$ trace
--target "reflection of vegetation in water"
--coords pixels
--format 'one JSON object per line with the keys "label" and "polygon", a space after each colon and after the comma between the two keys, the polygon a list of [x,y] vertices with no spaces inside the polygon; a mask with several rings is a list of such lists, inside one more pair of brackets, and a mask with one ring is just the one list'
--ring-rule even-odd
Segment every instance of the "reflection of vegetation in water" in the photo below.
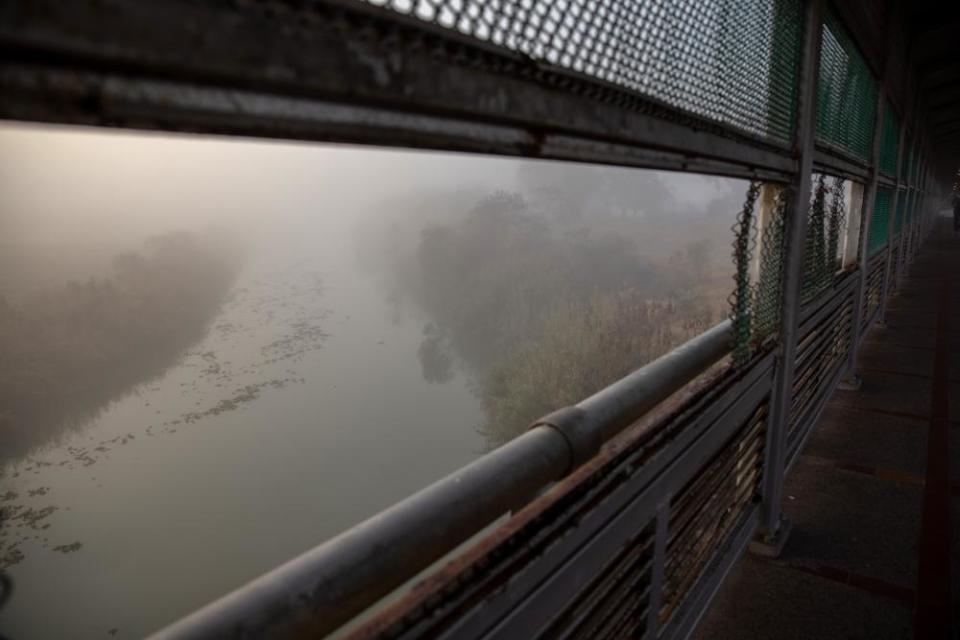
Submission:
{"label": "reflection of vegetation in water", "polygon": [[3,435],[2,457],[17,457],[56,436],[65,423],[78,423],[94,415],[110,400],[163,371],[176,360],[182,349],[201,338],[228,290],[238,267],[235,251],[187,233],[174,233],[149,239],[141,253],[116,256],[110,276],[76,283],[26,296],[15,304],[0,297],[0,431]]}
{"label": "reflection of vegetation in water", "polygon": [[424,379],[428,382],[441,383],[449,381],[453,376],[453,358],[449,351],[447,341],[434,324],[428,323],[424,329],[424,339],[418,349],[418,354]]}

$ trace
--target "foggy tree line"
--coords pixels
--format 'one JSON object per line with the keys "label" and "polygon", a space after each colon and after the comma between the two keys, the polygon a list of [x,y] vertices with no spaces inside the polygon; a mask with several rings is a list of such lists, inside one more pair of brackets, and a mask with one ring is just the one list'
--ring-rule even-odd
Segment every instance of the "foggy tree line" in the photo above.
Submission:
{"label": "foggy tree line", "polygon": [[15,457],[54,437],[60,429],[95,415],[106,402],[161,372],[178,358],[181,351],[204,335],[207,324],[219,308],[238,270],[241,255],[231,243],[180,232],[149,238],[141,251],[115,255],[108,275],[39,290],[13,301],[0,296],[0,430],[3,456]]}
{"label": "foggy tree line", "polygon": [[[433,217],[421,225],[418,238],[406,248],[399,246],[394,232],[377,252],[398,288],[413,297],[430,318],[419,353],[426,380],[442,382],[451,376],[453,353],[466,365],[485,410],[487,424],[480,426],[492,447],[510,439],[540,415],[579,400],[719,322],[726,313],[725,299],[731,288],[729,225],[737,193],[726,194],[695,215],[683,210],[656,175],[639,171],[619,180],[598,169],[571,168],[548,172],[528,167],[520,173],[522,191],[491,193],[450,213],[443,222]],[[404,222],[405,227],[416,227],[416,214]]]}

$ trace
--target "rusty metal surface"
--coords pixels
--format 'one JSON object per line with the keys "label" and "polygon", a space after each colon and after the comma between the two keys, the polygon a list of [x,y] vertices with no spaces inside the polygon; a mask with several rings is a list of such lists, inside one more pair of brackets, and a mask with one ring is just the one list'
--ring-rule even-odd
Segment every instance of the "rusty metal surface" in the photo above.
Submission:
{"label": "rusty metal surface", "polygon": [[782,179],[794,166],[788,150],[608,83],[532,61],[526,57],[364,3],[341,0],[306,2],[267,0],[208,3],[185,0],[109,0],[69,3],[41,0],[0,3],[0,118],[444,149],[704,171],[709,173]]}
{"label": "rusty metal surface", "polygon": [[155,638],[256,637],[277,637],[292,633],[322,634],[331,632],[411,578],[508,511],[524,504],[532,495],[595,456],[601,445],[719,360],[729,351],[729,320],[725,321],[574,406],[534,423],[529,431],[449,476],[199,610],[157,633]]}
{"label": "rusty metal surface", "polygon": [[[656,511],[656,498],[682,487],[732,441],[732,428],[758,415],[756,407],[769,392],[771,358],[768,354],[744,372],[725,371],[675,400],[654,419],[648,418],[608,445],[600,454],[513,517],[507,523],[413,588],[408,595],[352,634],[349,639],[452,637],[602,637],[581,634],[581,628],[615,633],[627,627],[639,637],[646,625],[650,582],[646,552],[650,530]],[[605,617],[601,592],[631,599],[631,613],[623,618]],[[636,570],[626,575],[614,569],[617,558],[631,557]],[[697,577],[693,571],[687,585],[689,591]]]}

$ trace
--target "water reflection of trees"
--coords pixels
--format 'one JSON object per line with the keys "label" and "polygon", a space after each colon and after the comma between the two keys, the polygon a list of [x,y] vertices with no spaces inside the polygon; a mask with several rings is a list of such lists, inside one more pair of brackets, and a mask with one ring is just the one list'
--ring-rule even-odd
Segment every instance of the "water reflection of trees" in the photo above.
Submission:
{"label": "water reflection of trees", "polygon": [[435,383],[443,383],[449,381],[454,376],[453,363],[453,358],[446,338],[431,322],[424,327],[424,339],[418,349],[418,356],[421,365],[423,378],[428,382]]}
{"label": "water reflection of trees", "polygon": [[539,415],[579,400],[708,328],[722,318],[729,281],[727,234],[732,203],[714,202],[717,210],[685,215],[662,182],[650,174],[634,173],[629,181],[607,181],[601,173],[578,170],[544,178],[535,171],[521,174],[525,193],[496,193],[467,206],[463,216],[453,211],[449,222],[423,224],[418,243],[406,254],[398,247],[377,252],[398,262],[384,266],[407,294],[411,295],[433,320],[418,352],[424,376],[429,382],[450,379],[455,355],[471,373],[487,417],[482,429],[492,447],[511,438]]}
{"label": "water reflection of trees", "polygon": [[14,303],[0,297],[0,462],[15,458],[56,437],[64,429],[92,418],[110,401],[163,371],[177,360],[182,350],[202,337],[225,296],[239,266],[238,253],[221,242],[185,233],[173,233],[149,239],[141,251],[117,256],[107,277],[76,282],[34,293]]}

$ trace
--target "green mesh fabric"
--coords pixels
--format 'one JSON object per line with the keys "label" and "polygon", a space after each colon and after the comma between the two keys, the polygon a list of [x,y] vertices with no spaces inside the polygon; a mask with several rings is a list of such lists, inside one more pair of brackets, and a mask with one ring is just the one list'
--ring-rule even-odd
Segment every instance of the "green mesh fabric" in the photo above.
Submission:
{"label": "green mesh fabric", "polygon": [[895,175],[896,171],[897,159],[899,140],[899,129],[900,125],[898,116],[895,113],[891,104],[888,101],[885,105],[878,162],[878,167],[880,171],[891,176]]}
{"label": "green mesh fabric", "polygon": [[771,141],[788,144],[793,134],[802,25],[801,0],[364,0],[525,56],[542,66],[558,68],[614,85],[698,116]]}
{"label": "green mesh fabric", "polygon": [[888,233],[888,224],[892,192],[890,189],[878,186],[875,198],[873,214],[872,214],[869,228],[868,247],[868,255],[871,255],[886,245]]}
{"label": "green mesh fabric", "polygon": [[877,86],[861,54],[833,11],[826,12],[821,38],[820,53],[821,57],[817,88],[817,111],[816,134],[818,143],[829,145],[865,162],[869,159],[876,112]]}

